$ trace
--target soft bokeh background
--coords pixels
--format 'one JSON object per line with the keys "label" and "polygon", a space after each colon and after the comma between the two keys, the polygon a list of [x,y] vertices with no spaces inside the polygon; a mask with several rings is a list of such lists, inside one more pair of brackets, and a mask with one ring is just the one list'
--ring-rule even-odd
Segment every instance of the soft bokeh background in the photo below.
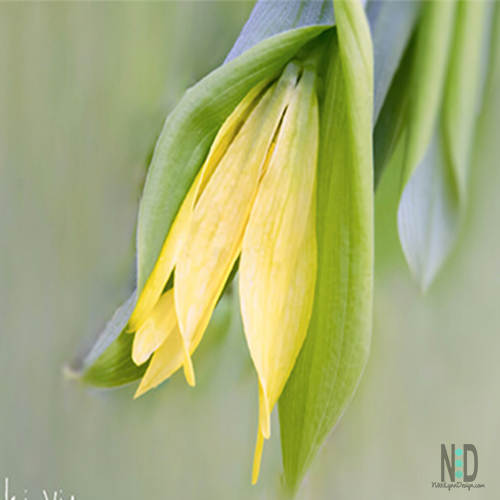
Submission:
{"label": "soft bokeh background", "polygon": [[[169,2],[157,3],[0,4],[0,498],[6,476],[10,481],[10,494],[42,499],[42,490],[61,490],[64,500],[72,493],[79,499],[265,499],[279,496],[281,463],[277,419],[272,440],[266,446],[261,480],[255,488],[249,485],[257,418],[257,388],[237,315],[225,337],[209,342],[195,357],[199,384],[193,391],[178,375],[166,386],[133,403],[134,386],[114,391],[89,390],[63,379],[62,366],[78,352],[86,348],[117,305],[128,296],[133,284],[134,235],[136,214],[148,157],[164,118],[187,87],[222,62],[252,6],[247,2]],[[394,195],[397,187],[388,174],[377,195],[377,278],[372,356],[355,399],[313,467],[299,496],[303,499],[424,499],[448,495],[487,499],[498,498],[496,453],[500,445],[500,273],[498,215],[500,211],[500,94],[497,81],[490,85],[478,135],[469,215],[456,252],[428,295],[422,297],[412,282],[401,255],[395,231]],[[479,482],[487,485],[485,490],[447,492],[430,489],[440,475],[440,443],[474,443],[479,453]]]}

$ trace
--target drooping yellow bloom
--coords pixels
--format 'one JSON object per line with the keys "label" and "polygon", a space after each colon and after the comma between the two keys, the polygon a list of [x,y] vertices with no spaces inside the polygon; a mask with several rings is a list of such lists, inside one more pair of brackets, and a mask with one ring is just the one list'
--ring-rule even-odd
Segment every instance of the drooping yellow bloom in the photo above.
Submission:
{"label": "drooping yellow bloom", "polygon": [[[232,269],[241,255],[239,286],[245,335],[259,379],[259,426],[252,482],[257,480],[263,442],[270,437],[270,416],[289,376],[305,339],[312,309],[316,274],[315,187],[318,140],[318,111],[314,70],[299,62],[290,62],[277,80],[262,83],[247,95],[222,126],[203,165],[179,211],[153,271],[140,296],[127,328],[135,334],[132,357],[138,366],[152,357],[135,397],[157,386],[182,366],[188,383],[194,385],[195,379],[191,356],[201,340]],[[173,272],[173,288],[164,290]]]}

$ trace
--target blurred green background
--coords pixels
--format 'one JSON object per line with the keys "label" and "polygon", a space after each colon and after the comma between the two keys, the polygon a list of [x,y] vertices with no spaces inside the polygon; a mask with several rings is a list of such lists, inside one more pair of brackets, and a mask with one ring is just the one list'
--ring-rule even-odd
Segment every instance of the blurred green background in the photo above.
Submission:
{"label": "blurred green background", "polygon": [[[224,338],[209,339],[195,357],[198,385],[193,391],[178,374],[168,384],[133,403],[134,386],[114,391],[90,390],[64,379],[61,368],[79,350],[83,353],[118,304],[127,297],[134,283],[134,234],[137,210],[150,152],[164,119],[186,88],[223,61],[253,5],[248,2],[188,2],[154,3],[0,3],[0,498],[6,476],[10,480],[10,494],[42,499],[42,491],[62,490],[61,498],[94,499],[266,499],[279,497],[282,470],[277,418],[273,422],[273,435],[265,450],[261,478],[256,488],[249,485],[257,418],[257,387],[237,314]],[[498,215],[500,211],[500,88],[498,75],[489,81],[486,106],[478,125],[470,208],[460,244],[429,294],[422,297],[410,278],[397,241],[395,217],[396,175],[388,171],[377,194],[376,237],[377,278],[372,356],[355,398],[308,475],[299,499],[424,499],[448,495],[487,499],[499,498],[495,458],[500,445],[500,273]],[[431,489],[431,482],[440,480],[440,443],[474,443],[479,453],[478,482],[486,485],[485,490],[447,492]]]}

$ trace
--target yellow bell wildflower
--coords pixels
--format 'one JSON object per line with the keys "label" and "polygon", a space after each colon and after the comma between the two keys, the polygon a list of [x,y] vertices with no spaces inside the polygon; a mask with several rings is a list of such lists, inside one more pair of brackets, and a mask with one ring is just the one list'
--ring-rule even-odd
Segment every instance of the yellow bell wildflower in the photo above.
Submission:
{"label": "yellow bell wildflower", "polygon": [[[186,197],[167,237],[155,267],[140,296],[128,326],[129,331],[135,332],[132,355],[135,363],[141,365],[152,357],[135,397],[157,386],[182,366],[188,383],[194,386],[195,378],[191,356],[201,340],[233,267],[240,256],[239,287],[244,330],[259,382],[259,425],[252,481],[257,481],[264,439],[270,438],[270,416],[289,376],[305,339],[313,305],[317,263],[315,217],[316,193],[315,181],[318,143],[318,108],[315,85],[315,70],[306,64],[292,61],[277,79],[261,83],[246,96],[224,123],[215,139],[207,158]],[[165,289],[173,272],[173,288]]]}

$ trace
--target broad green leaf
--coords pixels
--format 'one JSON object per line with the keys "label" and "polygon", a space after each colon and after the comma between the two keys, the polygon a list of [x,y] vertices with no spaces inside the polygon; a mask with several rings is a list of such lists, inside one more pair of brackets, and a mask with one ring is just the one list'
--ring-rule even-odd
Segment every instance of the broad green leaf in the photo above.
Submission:
{"label": "broad green leaf", "polygon": [[[412,78],[409,91],[409,108],[406,132],[405,156],[403,162],[403,189],[398,210],[398,229],[401,243],[407,262],[414,277],[424,291],[428,288],[450,252],[456,240],[465,206],[469,165],[482,79],[481,62],[487,28],[485,2],[461,1],[456,4],[449,2],[429,2],[425,5],[422,25],[419,29]],[[438,57],[430,57],[431,47],[441,47]]]}
{"label": "broad green leaf", "polygon": [[373,57],[369,27],[360,2],[335,0],[334,5],[339,39],[333,34],[328,72],[326,78],[326,95],[321,109],[320,139],[318,173],[317,233],[318,237],[318,270],[313,313],[305,343],[279,403],[284,470],[287,482],[292,489],[296,489],[315,456],[347,406],[356,388],[368,358],[371,334],[373,287],[373,176],[372,153]]}

